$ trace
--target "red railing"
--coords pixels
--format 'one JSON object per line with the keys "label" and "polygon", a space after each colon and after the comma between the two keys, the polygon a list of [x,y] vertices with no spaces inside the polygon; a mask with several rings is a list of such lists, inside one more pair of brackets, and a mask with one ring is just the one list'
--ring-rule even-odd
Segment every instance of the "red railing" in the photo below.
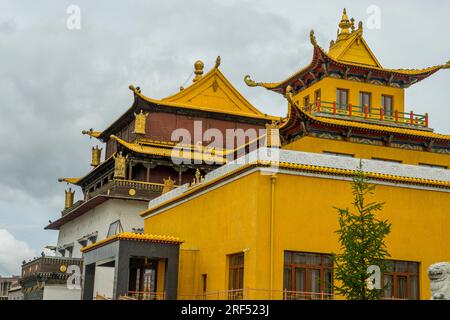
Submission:
{"label": "red railing", "polygon": [[423,115],[412,112],[400,112],[397,110],[386,110],[383,108],[370,107],[366,105],[361,106],[349,104],[345,105],[339,104],[336,102],[318,101],[302,108],[308,113],[315,114],[330,115],[344,117],[350,117],[354,119],[366,120],[385,123],[418,127],[427,128],[429,124],[428,112]]}

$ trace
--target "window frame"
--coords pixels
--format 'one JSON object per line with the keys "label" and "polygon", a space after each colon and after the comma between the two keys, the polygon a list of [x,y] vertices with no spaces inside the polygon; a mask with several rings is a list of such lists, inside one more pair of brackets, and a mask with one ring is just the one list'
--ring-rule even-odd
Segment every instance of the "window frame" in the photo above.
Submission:
{"label": "window frame", "polygon": [[[284,299],[289,299],[289,300],[298,298],[297,293],[300,293],[304,299],[315,299],[320,298],[322,294],[326,294],[329,298],[334,292],[333,282],[334,278],[333,255],[325,253],[318,253],[298,251],[284,250],[283,281],[283,288],[285,292]],[[320,264],[296,263],[294,261],[294,255],[305,255],[305,260],[310,255],[320,256]],[[304,291],[296,287],[296,269],[303,269],[305,272],[305,276]],[[319,269],[319,292],[312,291],[311,284],[311,271]],[[331,279],[329,285],[328,283],[329,288],[326,288],[326,274],[327,270],[331,275]],[[290,272],[290,282],[287,287],[286,283],[287,280],[285,276],[285,271]],[[290,254],[289,262],[287,262],[286,256]],[[326,262],[328,259],[328,265]]]}
{"label": "window frame", "polygon": [[318,89],[314,91],[314,101],[317,102],[319,100],[321,100],[321,89]]}
{"label": "window frame", "polygon": [[364,91],[360,91],[359,93],[359,97],[360,111],[364,113],[364,96],[368,96],[368,102],[367,106],[368,108],[367,112],[369,113],[371,112],[372,104],[372,93],[370,92]]}
{"label": "window frame", "polygon": [[[381,106],[383,110],[384,114],[384,115],[389,116],[393,116],[394,112],[394,96],[385,94],[382,94],[381,97]],[[386,111],[385,98],[390,98],[391,105],[390,106],[390,112]]]}
{"label": "window frame", "polygon": [[[421,267],[420,262],[413,261],[395,260],[386,260],[387,264],[391,263],[393,270],[383,272],[382,277],[382,284],[384,289],[383,295],[384,299],[405,299],[409,300],[416,299],[420,299],[420,269]],[[405,298],[399,296],[398,279],[400,277],[406,277],[406,291],[407,297]],[[386,289],[388,284],[385,278],[387,276],[392,276],[392,290],[391,297],[386,297]],[[416,276],[417,282],[417,298],[412,297],[411,278]],[[407,263],[407,271],[395,271],[396,263]],[[414,264],[418,271],[414,272],[410,271],[410,266]]]}
{"label": "window frame", "polygon": [[[350,91],[349,89],[341,88],[336,88],[336,106],[338,110],[342,110],[343,111],[347,110],[347,109],[349,105],[349,97]],[[345,103],[342,103],[342,92],[345,92],[346,94],[346,99]]]}
{"label": "window frame", "polygon": [[[228,291],[229,289],[228,299],[233,300],[239,300],[243,299],[244,280],[245,262],[245,256],[244,252],[238,252],[240,253],[231,254],[227,256],[228,262]],[[239,263],[235,263],[236,259]]]}
{"label": "window frame", "polygon": [[303,97],[303,103],[304,107],[308,108],[309,109],[311,103],[310,99],[310,95],[307,95]]}

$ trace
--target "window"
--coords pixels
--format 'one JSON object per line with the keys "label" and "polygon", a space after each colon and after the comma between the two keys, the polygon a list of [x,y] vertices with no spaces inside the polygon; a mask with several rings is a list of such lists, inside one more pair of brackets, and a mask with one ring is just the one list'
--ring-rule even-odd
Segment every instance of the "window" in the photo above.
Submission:
{"label": "window", "polygon": [[243,299],[243,290],[242,292],[244,281],[243,282],[244,272],[244,253],[234,254],[229,256],[229,290],[230,290],[228,299],[233,300]]}
{"label": "window", "polygon": [[346,110],[348,103],[348,90],[346,89],[337,89],[336,98],[337,104],[337,108],[341,110]]}
{"label": "window", "polygon": [[316,90],[314,94],[315,102],[319,101],[320,99],[321,101],[321,90],[319,89],[317,90]]}
{"label": "window", "polygon": [[123,232],[123,229],[120,220],[118,220],[110,224],[108,232],[107,237],[108,238],[114,235],[116,235]]}
{"label": "window", "polygon": [[428,164],[426,163],[419,163],[419,166],[423,166],[428,167],[442,169],[448,169],[448,167],[443,165]]}
{"label": "window", "polygon": [[323,151],[324,154],[332,155],[337,156],[352,157],[354,157],[354,155],[350,154],[342,153],[327,151]]}
{"label": "window", "polygon": [[370,112],[371,104],[371,93],[365,92],[360,92],[360,111],[363,112],[364,112],[364,107],[367,106],[367,112]]}
{"label": "window", "polygon": [[387,271],[383,275],[383,285],[385,286],[384,297],[387,299],[419,299],[419,263],[415,262],[401,261],[389,260],[387,263]]}
{"label": "window", "polygon": [[312,253],[285,251],[284,260],[284,286],[285,294],[284,299],[292,300],[315,299],[331,299],[333,291],[333,274],[332,255]]}
{"label": "window", "polygon": [[382,107],[385,115],[388,116],[392,116],[393,110],[393,97],[391,96],[386,95],[382,95]]}
{"label": "window", "polygon": [[309,94],[307,97],[306,95],[303,99],[303,103],[305,107],[309,107],[310,103]]}

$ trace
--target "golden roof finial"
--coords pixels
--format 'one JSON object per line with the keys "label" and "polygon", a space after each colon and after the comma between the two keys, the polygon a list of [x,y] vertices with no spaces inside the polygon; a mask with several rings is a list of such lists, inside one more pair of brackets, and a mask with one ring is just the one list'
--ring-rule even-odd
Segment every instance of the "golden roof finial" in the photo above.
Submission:
{"label": "golden roof finial", "polygon": [[347,15],[346,9],[344,7],[341,20],[339,24],[339,27],[341,30],[338,36],[338,41],[347,37],[347,36],[350,32],[349,33],[349,28],[351,28],[352,24]]}
{"label": "golden roof finial", "polygon": [[193,82],[195,82],[201,79],[203,74],[204,63],[200,60],[199,60],[195,62],[194,67],[194,72],[196,76],[194,77]]}

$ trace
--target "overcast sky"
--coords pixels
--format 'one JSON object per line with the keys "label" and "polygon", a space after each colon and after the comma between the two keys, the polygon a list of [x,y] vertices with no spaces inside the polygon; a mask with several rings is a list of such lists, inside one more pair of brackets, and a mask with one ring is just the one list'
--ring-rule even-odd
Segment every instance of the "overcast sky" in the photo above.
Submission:
{"label": "overcast sky", "polygon": [[[422,68],[450,61],[449,20],[450,1],[426,1],[211,1],[137,1],[34,1],[0,0],[0,274],[18,273],[22,259],[41,253],[43,245],[56,244],[57,232],[42,230],[49,220],[57,219],[64,204],[64,185],[57,182],[58,177],[80,177],[90,169],[90,147],[98,142],[80,134],[81,130],[91,128],[101,131],[132,104],[132,95],[128,88],[129,84],[139,85],[145,95],[158,98],[177,92],[180,85],[184,85],[192,72],[194,62],[198,59],[205,61],[205,72],[212,67],[218,54],[222,59],[221,70],[242,94],[263,112],[278,115],[285,115],[287,107],[284,98],[260,88],[247,88],[242,79],[248,73],[256,81],[280,81],[310,63],[312,52],[308,31],[314,28],[319,44],[327,50],[330,39],[334,39],[344,5],[350,16],[367,24],[369,5],[377,5],[381,11],[380,29],[364,28],[365,39],[383,66],[390,68]],[[444,70],[406,90],[406,110],[430,114],[430,124],[437,132],[450,133],[450,70]],[[77,5],[81,11],[81,29],[73,30],[67,29],[68,5]]]}

